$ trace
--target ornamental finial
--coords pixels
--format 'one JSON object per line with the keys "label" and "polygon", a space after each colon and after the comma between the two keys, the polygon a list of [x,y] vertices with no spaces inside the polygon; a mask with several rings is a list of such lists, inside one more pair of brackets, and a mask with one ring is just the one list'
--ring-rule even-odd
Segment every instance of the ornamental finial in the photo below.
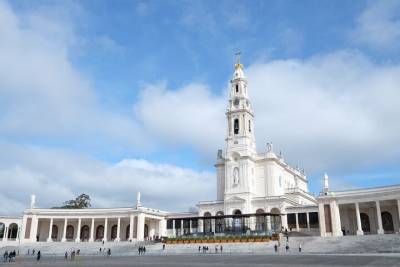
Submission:
{"label": "ornamental finial", "polygon": [[239,49],[235,54],[236,56],[236,60],[235,69],[241,68],[242,69],[243,69],[243,65],[240,63],[240,59],[241,53]]}

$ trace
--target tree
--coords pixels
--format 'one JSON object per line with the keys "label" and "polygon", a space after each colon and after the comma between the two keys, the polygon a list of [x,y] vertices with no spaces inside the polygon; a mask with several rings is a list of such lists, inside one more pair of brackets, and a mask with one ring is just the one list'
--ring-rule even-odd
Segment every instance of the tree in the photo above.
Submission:
{"label": "tree", "polygon": [[57,208],[72,209],[78,209],[87,208],[91,206],[90,200],[90,196],[84,193],[81,194],[73,200],[71,200],[65,201],[63,206]]}

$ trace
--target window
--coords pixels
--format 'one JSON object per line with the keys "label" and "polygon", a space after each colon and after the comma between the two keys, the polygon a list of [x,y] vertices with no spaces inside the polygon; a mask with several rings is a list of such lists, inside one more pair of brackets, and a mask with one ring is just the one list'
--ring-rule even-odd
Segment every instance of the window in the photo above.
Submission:
{"label": "window", "polygon": [[235,87],[236,93],[240,92],[239,91],[239,87],[237,83]]}
{"label": "window", "polygon": [[249,133],[251,133],[251,120],[248,121],[249,125]]}
{"label": "window", "polygon": [[239,120],[238,119],[234,119],[234,134],[238,134],[239,132]]}

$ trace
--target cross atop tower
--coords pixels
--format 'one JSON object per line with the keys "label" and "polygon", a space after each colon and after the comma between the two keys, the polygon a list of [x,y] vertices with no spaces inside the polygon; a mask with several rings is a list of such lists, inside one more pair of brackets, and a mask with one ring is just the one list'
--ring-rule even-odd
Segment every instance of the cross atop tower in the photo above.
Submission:
{"label": "cross atop tower", "polygon": [[243,69],[243,66],[240,62],[241,51],[239,50],[235,53],[236,57],[236,60],[235,69],[239,68]]}

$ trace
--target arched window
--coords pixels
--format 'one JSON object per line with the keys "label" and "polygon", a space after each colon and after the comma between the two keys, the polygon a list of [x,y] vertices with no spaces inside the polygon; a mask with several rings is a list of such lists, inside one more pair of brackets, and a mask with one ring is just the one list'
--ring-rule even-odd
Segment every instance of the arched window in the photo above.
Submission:
{"label": "arched window", "polygon": [[90,230],[89,232],[89,227],[88,225],[84,225],[81,229],[80,238],[81,241],[87,241],[89,240]]}
{"label": "arched window", "polygon": [[370,223],[369,216],[365,213],[360,213],[360,216],[362,228],[363,232],[368,233],[370,232]]}
{"label": "arched window", "polygon": [[224,218],[222,218],[223,214],[224,216],[224,212],[220,211],[219,210],[216,214],[216,216],[221,216],[221,217],[221,218],[217,218],[215,221],[216,229],[216,233],[223,233],[225,228],[225,222]]}
{"label": "arched window", "polygon": [[74,235],[74,227],[72,225],[68,225],[66,229],[66,238],[69,239],[73,239]]}
{"label": "arched window", "polygon": [[251,133],[251,120],[248,121],[249,125],[249,133]]}
{"label": "arched window", "polygon": [[52,232],[51,239],[55,241],[56,239],[57,241],[58,233],[58,229],[57,225],[54,225],[53,223],[52,228]]}
{"label": "arched window", "polygon": [[385,211],[381,213],[382,221],[382,223],[384,231],[388,232],[392,232],[394,231],[393,220],[392,216],[389,212]]}
{"label": "arched window", "polygon": [[104,237],[104,227],[103,225],[99,225],[96,229],[96,240],[102,240]]}
{"label": "arched window", "polygon": [[205,219],[204,217],[204,223],[203,228],[204,226],[204,232],[207,233],[211,233],[212,231],[212,223],[211,225],[212,221],[211,218],[207,218],[212,216],[210,212],[205,212],[204,215]]}
{"label": "arched window", "polygon": [[239,119],[234,119],[234,134],[239,134]]}
{"label": "arched window", "polygon": [[8,238],[11,239],[16,239],[17,237],[18,229],[18,225],[15,223],[13,223],[9,225],[8,230]]}
{"label": "arched window", "polygon": [[239,87],[237,83],[235,87],[236,93],[239,93]]}
{"label": "arched window", "polygon": [[117,233],[118,229],[117,225],[113,225],[111,229],[111,240],[113,240],[117,238]]}

